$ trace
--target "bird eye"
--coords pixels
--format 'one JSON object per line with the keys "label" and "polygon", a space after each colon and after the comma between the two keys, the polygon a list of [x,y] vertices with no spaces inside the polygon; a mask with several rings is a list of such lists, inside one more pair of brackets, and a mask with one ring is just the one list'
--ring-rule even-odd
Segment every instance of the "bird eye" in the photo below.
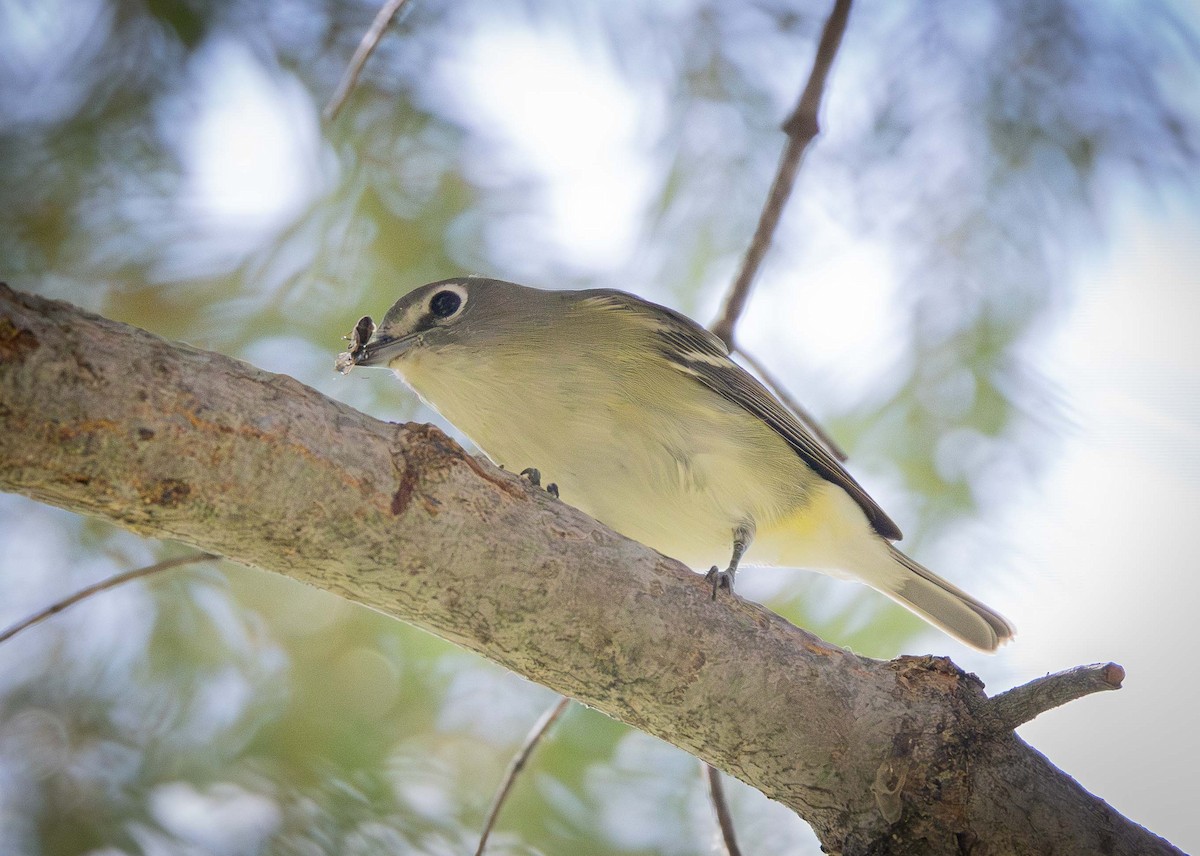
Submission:
{"label": "bird eye", "polygon": [[462,303],[462,297],[453,290],[443,290],[434,295],[429,304],[429,308],[432,314],[440,318],[448,318],[458,311]]}

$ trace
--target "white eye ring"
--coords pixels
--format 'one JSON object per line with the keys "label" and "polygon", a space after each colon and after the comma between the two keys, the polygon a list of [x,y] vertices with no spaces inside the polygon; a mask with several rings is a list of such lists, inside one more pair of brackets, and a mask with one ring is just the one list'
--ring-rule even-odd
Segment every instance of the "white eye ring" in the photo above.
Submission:
{"label": "white eye ring", "polygon": [[460,314],[465,307],[468,299],[467,291],[463,286],[452,283],[448,283],[437,288],[430,298],[427,304],[427,309],[430,315],[443,321],[449,320]]}

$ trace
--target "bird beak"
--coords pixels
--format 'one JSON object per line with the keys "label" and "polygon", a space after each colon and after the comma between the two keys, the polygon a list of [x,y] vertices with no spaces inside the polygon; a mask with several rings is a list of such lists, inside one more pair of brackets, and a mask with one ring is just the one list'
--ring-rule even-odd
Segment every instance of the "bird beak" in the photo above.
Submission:
{"label": "bird beak", "polygon": [[386,367],[395,359],[401,356],[419,342],[419,336],[415,334],[401,337],[393,337],[385,335],[375,335],[355,352],[352,357],[353,365],[369,367],[381,366]]}

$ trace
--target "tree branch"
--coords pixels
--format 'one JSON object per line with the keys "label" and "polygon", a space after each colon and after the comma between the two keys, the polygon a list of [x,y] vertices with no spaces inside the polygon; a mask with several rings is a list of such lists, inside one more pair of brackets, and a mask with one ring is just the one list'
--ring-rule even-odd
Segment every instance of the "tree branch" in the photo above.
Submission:
{"label": "tree branch", "polygon": [[530,756],[549,730],[560,717],[570,703],[570,698],[562,697],[538,718],[510,763],[494,798],[484,823],[479,843],[474,856],[482,856],[489,838],[508,795],[517,777],[524,768]]}
{"label": "tree branch", "polygon": [[727,856],[741,856],[741,850],[737,842],[733,821],[719,770],[710,764],[704,764],[703,768],[706,773],[706,777],[724,846]]}
{"label": "tree branch", "polygon": [[1048,710],[1093,693],[1120,689],[1126,673],[1119,664],[1109,663],[1080,666],[1041,677],[993,697],[987,705],[988,714],[993,718],[997,729],[1011,730]]}
{"label": "tree branch", "polygon": [[723,340],[731,352],[735,349],[733,330],[744,308],[754,278],[769,247],[785,206],[793,190],[800,164],[808,146],[819,132],[818,115],[826,81],[846,27],[852,0],[836,0],[834,7],[824,26],[811,72],[796,107],[782,126],[788,138],[753,237],[745,255],[739,273],[728,294],[720,316],[709,326],[713,333]]}
{"label": "tree branch", "polygon": [[727,295],[721,314],[710,326],[710,330],[722,340],[732,353],[736,349],[781,400],[828,449],[838,460],[845,461],[848,457],[811,414],[789,395],[785,388],[771,377],[754,357],[735,345],[734,329],[745,307],[753,281],[770,246],[784,208],[792,192],[805,150],[819,132],[818,115],[827,78],[847,24],[851,0],[837,0],[824,26],[811,71],[796,107],[782,126],[788,139],[753,236],[738,273]]}
{"label": "tree branch", "polygon": [[975,856],[1072,851],[1141,854],[1179,852],[1092,796],[1010,732],[994,729],[979,682],[942,658],[923,657],[878,662],[834,647],[738,596],[712,602],[705,581],[685,567],[627,539],[508,473],[474,460],[434,427],[380,423],[297,382],[48,300],[0,288],[0,488],[292,577],[410,622],[700,757],[802,814],[830,852],[959,855],[968,841]]}
{"label": "tree branch", "polygon": [[323,119],[328,122],[335,118],[356,84],[367,59],[377,46],[389,24],[409,0],[386,0],[379,10],[371,25],[362,38],[335,91],[323,111]]}
{"label": "tree branch", "polygon": [[167,570],[196,563],[219,560],[219,556],[206,553],[199,553],[165,560],[150,565],[116,574],[84,588],[62,599],[16,623],[0,633],[0,643],[5,642],[19,633],[76,604],[96,594],[134,580],[152,575]]}

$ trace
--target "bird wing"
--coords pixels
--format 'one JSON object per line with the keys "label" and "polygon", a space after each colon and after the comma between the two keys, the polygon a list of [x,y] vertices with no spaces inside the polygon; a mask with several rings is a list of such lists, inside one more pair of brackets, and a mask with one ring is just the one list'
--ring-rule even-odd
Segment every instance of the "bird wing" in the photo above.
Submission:
{"label": "bird wing", "polygon": [[901,530],[840,463],[829,448],[816,437],[754,377],[730,358],[727,348],[721,340],[686,316],[673,310],[615,290],[596,290],[594,299],[611,309],[630,311],[650,321],[661,353],[676,369],[692,377],[718,395],[759,418],[779,434],[798,455],[821,476],[845,490],[861,507],[877,533],[890,540],[899,540],[902,536]]}

